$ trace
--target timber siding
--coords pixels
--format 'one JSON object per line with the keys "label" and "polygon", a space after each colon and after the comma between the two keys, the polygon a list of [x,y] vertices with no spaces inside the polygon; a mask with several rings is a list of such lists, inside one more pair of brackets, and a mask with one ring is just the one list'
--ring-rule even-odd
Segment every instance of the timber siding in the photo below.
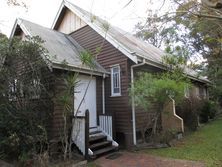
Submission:
{"label": "timber siding", "polygon": [[[129,100],[128,91],[130,80],[130,67],[128,63],[129,59],[124,55],[117,49],[107,41],[100,35],[98,33],[88,26],[86,26],[70,34],[83,48],[87,50],[94,55],[99,63],[108,71],[110,71],[110,67],[114,65],[119,64],[121,69],[121,96],[117,97],[111,97],[111,84],[110,77],[105,78],[105,107],[106,113],[115,113],[115,124],[116,132],[120,132],[126,134],[132,133],[131,110],[131,108],[129,104]],[[101,48],[101,52],[96,56],[96,48]]]}
{"label": "timber siding", "polygon": [[60,32],[64,32],[62,33],[68,34],[86,25],[86,23],[80,19],[77,15],[72,12],[67,8],[64,8],[61,13],[61,16],[58,21],[55,27],[55,31],[56,30]]}
{"label": "timber siding", "polygon": [[64,79],[65,77],[64,72],[63,74],[62,70],[54,70],[53,72],[55,77],[54,78],[54,103],[53,107],[52,124],[52,137],[53,139],[57,139],[61,138],[63,125],[63,106],[60,101],[59,99],[62,95],[63,91],[64,91],[66,86],[65,83]]}

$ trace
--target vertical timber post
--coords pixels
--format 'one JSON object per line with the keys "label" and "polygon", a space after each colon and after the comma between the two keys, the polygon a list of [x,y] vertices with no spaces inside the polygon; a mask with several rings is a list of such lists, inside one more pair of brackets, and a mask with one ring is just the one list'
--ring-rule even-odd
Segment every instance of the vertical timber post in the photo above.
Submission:
{"label": "vertical timber post", "polygon": [[89,112],[88,108],[85,112],[85,159],[88,160],[89,158],[88,152],[89,144]]}
{"label": "vertical timber post", "polygon": [[112,116],[111,114],[112,118],[112,134],[113,132],[112,136],[113,140],[116,140],[116,135],[115,122],[115,112],[112,112]]}

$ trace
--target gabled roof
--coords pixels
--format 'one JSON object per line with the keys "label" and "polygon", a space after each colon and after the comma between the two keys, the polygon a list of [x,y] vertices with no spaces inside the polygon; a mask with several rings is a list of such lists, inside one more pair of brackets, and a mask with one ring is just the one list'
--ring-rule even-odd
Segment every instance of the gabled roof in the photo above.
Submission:
{"label": "gabled roof", "polygon": [[66,0],[63,0],[62,4],[61,4],[59,9],[52,26],[52,29],[56,29],[58,21],[62,16],[61,14],[65,8],[67,8],[77,15],[82,20],[99,34],[106,38],[106,40],[110,43],[134,62],[137,63],[138,61],[138,57],[140,58],[144,58],[150,62],[162,64],[162,56],[166,55],[166,53],[162,50],[150,44],[145,42],[129,33],[117,27],[111,25],[106,21],[97,16],[96,16]]}
{"label": "gabled roof", "polygon": [[106,24],[103,20],[98,17],[94,18],[95,16],[88,12],[69,2],[65,0],[64,0],[61,5],[59,9],[55,19],[52,26],[52,29],[54,29],[58,20],[60,19],[61,15],[60,15],[61,13],[66,7],[74,13],[88,25],[92,28],[103,37],[106,37],[107,42],[108,41],[115,47],[128,57],[133,61],[136,63],[137,63],[137,59],[136,55],[132,54],[131,51],[132,50],[129,50],[117,40],[110,34],[110,28],[107,32],[104,28],[105,23]]}
{"label": "gabled roof", "polygon": [[[82,20],[99,34],[105,38],[109,42],[121,52],[134,62],[137,64],[139,60],[143,59],[151,65],[164,68],[164,65],[161,58],[167,54],[162,50],[137,38],[131,34],[119,28],[112,26],[107,22],[104,20],[88,12],[77,6],[66,0],[64,0],[61,5],[59,9],[55,19],[52,26],[52,29],[56,28],[58,21],[62,17],[61,13],[67,8],[77,15]],[[185,71],[192,79],[197,80],[203,82],[210,83],[208,82],[210,81],[205,78],[198,75],[198,73],[192,70],[187,68]]]}
{"label": "gabled roof", "polygon": [[[18,31],[22,31],[24,34],[32,37],[34,36],[38,36],[44,41],[43,45],[48,51],[49,60],[51,64],[52,68],[64,68],[64,61],[71,69],[72,67],[74,71],[79,70],[83,72],[90,71],[90,68],[86,66],[83,66],[81,61],[80,59],[80,55],[84,50],[76,41],[72,39],[67,35],[39,25],[26,20],[21,19],[17,19],[10,37],[13,37]],[[106,70],[95,61],[95,72],[100,73],[101,76],[103,73],[107,73]]]}

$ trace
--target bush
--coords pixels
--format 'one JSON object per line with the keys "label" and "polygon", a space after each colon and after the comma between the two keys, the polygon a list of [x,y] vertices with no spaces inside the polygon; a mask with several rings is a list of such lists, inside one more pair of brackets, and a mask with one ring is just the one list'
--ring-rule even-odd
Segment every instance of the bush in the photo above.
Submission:
{"label": "bush", "polygon": [[170,145],[170,141],[173,141],[171,140],[176,138],[176,136],[177,132],[173,129],[168,129],[168,130],[160,132],[156,137],[155,135],[155,141],[156,143],[167,144],[169,147]]}
{"label": "bush", "polygon": [[207,100],[203,102],[203,105],[200,111],[200,121],[201,123],[205,123],[208,122],[209,119],[213,119],[215,116],[217,112],[217,104],[213,101]]}
{"label": "bush", "polygon": [[[48,91],[49,83],[47,77],[45,77],[45,72],[48,71],[48,67],[44,60],[47,60],[47,51],[42,47],[43,41],[38,37],[27,37],[27,40],[22,40],[19,38],[8,39],[0,34],[0,60],[4,60],[2,66],[0,66],[0,149],[1,147],[0,155],[1,159],[5,158],[14,159],[18,159],[22,161],[32,157],[33,153],[41,152],[47,141],[47,136],[45,128],[48,122],[50,111],[51,94]],[[41,60],[42,55],[46,56]]]}
{"label": "bush", "polygon": [[41,152],[45,146],[47,142],[47,134],[45,128],[44,121],[47,121],[40,118],[38,112],[32,108],[20,109],[16,107],[12,104],[7,104],[9,105],[1,105],[0,108],[0,132],[1,130],[0,139],[0,146],[3,158],[8,159],[13,159],[11,158],[20,159],[24,159],[24,155],[29,155],[29,154]]}
{"label": "bush", "polygon": [[201,106],[201,102],[198,100],[200,99],[194,98],[193,97],[189,99],[184,98],[182,102],[177,106],[176,107],[176,111],[177,115],[178,115],[183,119],[185,128],[190,129],[188,130],[195,131],[197,129],[198,125],[198,120],[199,106]]}
{"label": "bush", "polygon": [[[189,86],[189,80],[188,82],[185,78],[181,79],[178,79],[179,78],[181,78],[181,75],[170,72],[168,74],[167,72],[163,73],[153,74],[146,72],[142,72],[138,73],[138,78],[137,78],[129,91],[130,92],[130,96],[133,97],[136,107],[139,107],[148,112],[152,111],[150,109],[154,103],[158,104],[154,112],[154,120],[152,124],[153,135],[156,135],[157,131],[158,120],[160,116],[163,111],[164,103],[170,98],[174,99],[177,103],[181,101],[183,99],[184,95],[184,88],[185,86]],[[177,79],[176,81],[176,79],[175,79],[177,75]]]}

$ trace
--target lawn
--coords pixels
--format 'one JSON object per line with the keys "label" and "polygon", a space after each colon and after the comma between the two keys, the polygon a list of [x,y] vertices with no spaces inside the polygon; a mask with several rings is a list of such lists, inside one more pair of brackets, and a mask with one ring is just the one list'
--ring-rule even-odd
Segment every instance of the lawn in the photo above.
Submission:
{"label": "lawn", "polygon": [[160,149],[145,150],[145,152],[154,155],[173,158],[178,159],[192,160],[204,162],[208,167],[222,167],[222,118],[220,118],[216,120],[209,123],[205,125],[197,131],[186,136],[173,147]]}

